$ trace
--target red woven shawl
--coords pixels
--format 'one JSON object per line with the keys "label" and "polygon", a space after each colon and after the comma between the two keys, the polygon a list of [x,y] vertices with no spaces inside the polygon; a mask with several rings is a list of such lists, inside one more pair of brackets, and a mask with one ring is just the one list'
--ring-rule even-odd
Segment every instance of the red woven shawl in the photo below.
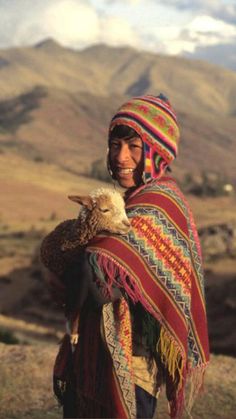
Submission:
{"label": "red woven shawl", "polygon": [[[160,181],[155,181],[138,189],[126,201],[127,213],[131,221],[132,229],[127,236],[101,235],[95,238],[88,248],[99,279],[109,289],[113,285],[122,287],[135,303],[139,301],[161,323],[161,332],[156,348],[159,352],[167,371],[167,391],[171,417],[179,417],[183,408],[187,377],[190,378],[191,386],[189,401],[189,408],[201,386],[203,374],[209,358],[209,352],[203,281],[202,263],[198,236],[191,212],[185,199],[171,178],[164,178]],[[126,417],[135,417],[135,406],[132,402],[133,392],[131,333],[128,304],[122,299],[120,303],[105,305],[103,311],[103,328],[104,338],[113,360],[113,368],[117,392],[113,395],[120,401],[122,416],[126,411]]]}

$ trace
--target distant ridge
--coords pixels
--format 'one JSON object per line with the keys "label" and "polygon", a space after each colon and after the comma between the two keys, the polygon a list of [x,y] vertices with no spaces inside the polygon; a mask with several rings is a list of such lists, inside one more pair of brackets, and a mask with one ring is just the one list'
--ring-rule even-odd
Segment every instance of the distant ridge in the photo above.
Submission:
{"label": "distant ridge", "polygon": [[59,44],[61,43],[59,43],[52,38],[47,38],[35,44],[33,47],[37,49],[63,49],[64,47]]}
{"label": "distant ridge", "polygon": [[32,47],[22,48],[13,48],[0,51],[0,94],[0,153],[10,149],[12,153],[20,153],[28,159],[40,159],[60,165],[76,172],[83,173],[87,171],[94,160],[105,157],[106,151],[107,128],[112,115],[120,104],[130,96],[148,93],[157,94],[161,92],[167,95],[177,112],[181,130],[180,154],[174,166],[174,171],[179,178],[190,172],[196,173],[212,170],[218,172],[236,182],[235,164],[236,146],[236,73],[202,61],[194,61],[189,59],[138,51],[129,47],[113,48],[103,44],[95,45],[80,51],[71,50],[62,46],[53,39],[48,38]]}

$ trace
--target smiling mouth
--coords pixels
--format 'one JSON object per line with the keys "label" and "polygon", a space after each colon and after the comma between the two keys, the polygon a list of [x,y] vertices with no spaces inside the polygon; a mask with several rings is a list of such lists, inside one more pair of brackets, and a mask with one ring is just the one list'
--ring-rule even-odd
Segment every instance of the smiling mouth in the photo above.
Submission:
{"label": "smiling mouth", "polygon": [[134,169],[130,168],[124,168],[126,169],[122,168],[117,168],[116,171],[119,175],[126,175],[130,174],[134,172]]}

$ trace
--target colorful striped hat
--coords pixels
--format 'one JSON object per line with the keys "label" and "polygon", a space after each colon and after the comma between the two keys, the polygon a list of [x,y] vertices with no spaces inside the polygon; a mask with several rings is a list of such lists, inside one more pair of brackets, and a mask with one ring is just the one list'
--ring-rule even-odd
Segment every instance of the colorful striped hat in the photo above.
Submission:
{"label": "colorful striped hat", "polygon": [[155,178],[160,178],[166,168],[176,157],[178,152],[179,132],[176,115],[167,98],[162,93],[158,96],[146,95],[132,98],[120,107],[112,119],[109,129],[109,136],[116,125],[126,125],[134,129],[141,138],[144,144],[144,181]]}

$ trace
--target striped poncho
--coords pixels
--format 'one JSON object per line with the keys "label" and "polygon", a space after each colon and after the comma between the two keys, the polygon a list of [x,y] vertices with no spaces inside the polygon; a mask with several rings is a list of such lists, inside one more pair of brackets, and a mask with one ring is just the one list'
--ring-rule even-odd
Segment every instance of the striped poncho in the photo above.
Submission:
{"label": "striped poncho", "polygon": [[[198,236],[191,212],[185,199],[173,179],[167,177],[142,186],[129,195],[126,204],[127,213],[133,229],[126,236],[98,235],[87,248],[99,282],[108,290],[113,286],[119,286],[134,302],[140,302],[143,306],[161,325],[160,336],[156,344],[156,348],[166,369],[166,387],[171,417],[179,417],[183,410],[184,405],[190,409],[192,402],[201,387],[204,373],[209,357],[209,352],[201,254]],[[112,381],[111,386],[114,403],[114,417],[136,418],[132,363],[132,343],[130,314],[127,298],[122,298],[114,303],[105,304],[103,308],[102,325],[102,335],[112,359]],[[190,384],[187,398],[186,391],[188,381]]]}

